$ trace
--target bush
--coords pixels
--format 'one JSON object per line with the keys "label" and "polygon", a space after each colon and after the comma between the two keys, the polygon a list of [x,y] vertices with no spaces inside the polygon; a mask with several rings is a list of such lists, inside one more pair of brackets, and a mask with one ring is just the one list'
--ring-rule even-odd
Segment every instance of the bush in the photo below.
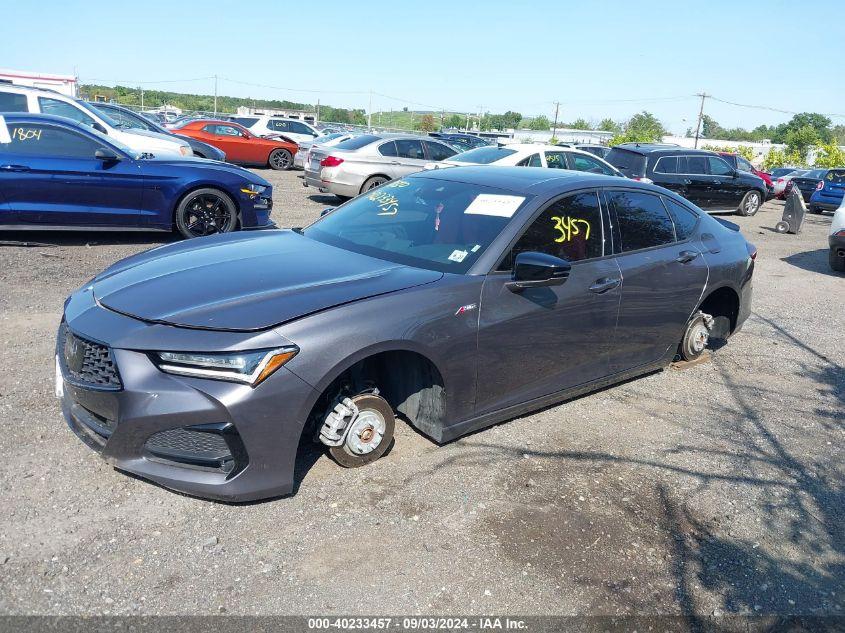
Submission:
{"label": "bush", "polygon": [[755,155],[752,147],[741,145],[737,147],[728,146],[704,145],[701,149],[717,152],[735,153],[741,156],[750,162],[753,160]]}

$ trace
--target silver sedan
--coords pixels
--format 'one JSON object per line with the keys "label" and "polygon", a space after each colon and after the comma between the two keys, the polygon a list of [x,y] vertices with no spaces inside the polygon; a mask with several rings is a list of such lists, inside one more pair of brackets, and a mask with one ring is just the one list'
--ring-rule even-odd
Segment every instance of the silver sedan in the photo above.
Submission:
{"label": "silver sedan", "polygon": [[330,192],[343,199],[351,198],[391,180],[423,170],[427,163],[445,160],[458,153],[453,147],[431,138],[412,135],[391,134],[387,135],[364,134],[339,143],[332,147],[312,147],[305,168],[304,185],[316,188],[323,192]]}

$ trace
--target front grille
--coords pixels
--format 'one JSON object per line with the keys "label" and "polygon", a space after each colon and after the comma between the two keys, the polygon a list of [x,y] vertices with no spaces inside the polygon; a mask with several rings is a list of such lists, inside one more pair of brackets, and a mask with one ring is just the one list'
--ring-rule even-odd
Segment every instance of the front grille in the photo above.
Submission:
{"label": "front grille", "polygon": [[178,428],[156,433],[146,441],[146,450],[155,457],[188,465],[217,469],[229,473],[234,467],[234,458],[225,437],[218,433],[193,430],[189,428]]}
{"label": "front grille", "polygon": [[80,337],[72,333],[63,322],[60,333],[59,349],[62,355],[64,368],[72,380],[83,385],[88,385],[106,389],[118,389],[122,387],[119,375],[110,350],[108,347]]}

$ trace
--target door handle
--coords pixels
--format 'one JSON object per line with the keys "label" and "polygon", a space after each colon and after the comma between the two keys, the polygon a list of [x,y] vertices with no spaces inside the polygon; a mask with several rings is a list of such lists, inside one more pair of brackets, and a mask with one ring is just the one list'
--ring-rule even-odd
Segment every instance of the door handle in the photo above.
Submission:
{"label": "door handle", "polygon": [[393,165],[397,165],[401,164],[400,161],[394,160],[389,163]]}
{"label": "door handle", "polygon": [[684,250],[686,251],[682,251],[676,259],[677,262],[682,264],[690,262],[698,256],[698,252],[694,251]]}
{"label": "door handle", "polygon": [[620,286],[620,280],[616,278],[602,278],[597,280],[594,284],[589,287],[590,291],[597,294],[601,294]]}
{"label": "door handle", "polygon": [[692,180],[690,179],[684,179],[683,182],[683,184],[687,185],[691,185],[692,184]]}
{"label": "door handle", "polygon": [[32,170],[29,166],[21,165],[9,164],[4,165],[0,165],[0,170],[14,172],[24,172]]}

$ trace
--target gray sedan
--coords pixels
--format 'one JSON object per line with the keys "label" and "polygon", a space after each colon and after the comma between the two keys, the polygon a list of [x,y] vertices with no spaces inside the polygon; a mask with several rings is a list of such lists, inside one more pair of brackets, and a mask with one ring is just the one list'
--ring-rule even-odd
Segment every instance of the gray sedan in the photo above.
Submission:
{"label": "gray sedan", "polygon": [[342,199],[348,199],[379,186],[386,182],[424,169],[427,163],[444,160],[458,153],[456,149],[442,142],[430,138],[411,135],[382,135],[364,134],[340,143],[330,148],[312,147],[305,169],[304,185],[314,187],[323,192],[330,192]]}
{"label": "gray sedan", "polygon": [[292,493],[299,446],[316,438],[343,467],[363,466],[379,458],[392,445],[397,416],[440,443],[572,397],[664,367],[677,356],[691,361],[703,353],[711,335],[726,338],[737,331],[750,313],[755,250],[732,223],[714,218],[664,188],[620,178],[559,169],[469,167],[422,172],[390,182],[328,213],[306,229],[227,234],[163,246],[114,264],[67,300],[56,347],[56,388],[68,426],[89,446],[118,468],[186,493],[224,500],[250,500]]}

